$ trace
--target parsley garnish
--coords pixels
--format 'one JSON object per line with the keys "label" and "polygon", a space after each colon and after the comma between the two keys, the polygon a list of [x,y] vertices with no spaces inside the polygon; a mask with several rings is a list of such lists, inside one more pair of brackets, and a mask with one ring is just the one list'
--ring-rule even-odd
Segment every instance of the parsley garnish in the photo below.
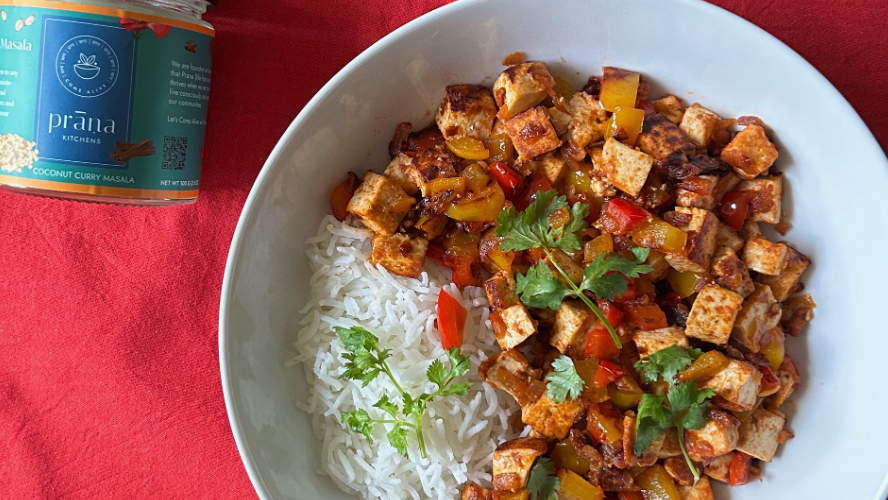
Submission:
{"label": "parsley garnish", "polygon": [[[598,298],[611,300],[626,293],[628,289],[628,279],[652,271],[651,267],[643,264],[650,250],[643,248],[633,248],[634,260],[624,258],[616,254],[600,255],[584,270],[584,277],[578,287],[552,257],[552,250],[575,252],[583,246],[576,233],[586,228],[585,218],[589,213],[589,205],[577,202],[570,208],[564,196],[558,196],[557,191],[537,191],[535,200],[525,211],[518,213],[514,207],[502,211],[497,220],[496,235],[504,239],[499,246],[504,251],[543,250],[551,264],[564,279],[560,281],[542,260],[525,275],[518,274],[516,282],[516,290],[523,302],[530,307],[548,308],[557,310],[566,296],[575,295],[583,301],[606,327],[617,347],[622,347],[616,332],[600,310],[583,292],[589,291]],[[566,224],[556,228],[551,227],[550,218],[554,212],[567,209],[570,217]]]}
{"label": "parsley garnish", "polygon": [[577,399],[584,388],[584,381],[578,374],[572,359],[565,355],[563,355],[553,361],[552,365],[553,371],[546,376],[547,383],[547,396],[557,403],[562,403],[569,397],[572,399]]}
{"label": "parsley garnish", "polygon": [[635,363],[634,368],[640,373],[644,382],[650,383],[654,382],[660,377],[671,383],[677,373],[686,369],[703,353],[700,349],[691,348],[686,350],[676,345],[673,345],[644,357]]}
{"label": "parsley garnish", "polygon": [[[389,443],[403,456],[407,457],[407,430],[411,429],[416,433],[422,458],[427,458],[427,453],[422,428],[422,418],[428,403],[437,397],[445,397],[453,395],[464,397],[468,392],[472,382],[462,382],[454,383],[454,379],[467,374],[470,368],[470,359],[461,354],[459,348],[454,347],[447,350],[449,369],[439,360],[434,360],[427,370],[427,379],[439,388],[434,392],[423,394],[415,398],[405,391],[394,376],[386,361],[391,355],[391,349],[379,349],[378,338],[366,329],[359,327],[345,328],[333,327],[348,352],[342,355],[347,360],[341,378],[360,380],[364,388],[381,373],[385,373],[397,389],[403,401],[403,409],[389,399],[388,395],[384,395],[373,406],[389,415],[391,419],[374,419],[363,409],[341,413],[341,421],[353,431],[362,433],[372,445],[372,428],[377,424],[389,424],[393,425],[387,436]],[[412,418],[412,422],[400,419],[399,413]]]}
{"label": "parsley garnish", "polygon": [[698,389],[695,381],[690,381],[675,385],[674,377],[680,371],[686,369],[701,352],[696,349],[685,350],[677,346],[671,346],[639,360],[635,365],[636,370],[643,371],[643,379],[647,382],[656,381],[661,375],[669,384],[667,395],[644,394],[639,405],[636,424],[636,436],[633,450],[636,455],[640,455],[665,432],[675,426],[679,444],[683,455],[696,481],[701,477],[688,455],[684,440],[684,429],[698,430],[707,423],[708,399],[716,394],[711,388]]}
{"label": "parsley garnish", "polygon": [[537,459],[532,468],[529,476],[527,488],[530,500],[557,500],[559,497],[557,492],[560,488],[560,479],[555,475],[556,467],[553,461],[548,458],[542,457]]}

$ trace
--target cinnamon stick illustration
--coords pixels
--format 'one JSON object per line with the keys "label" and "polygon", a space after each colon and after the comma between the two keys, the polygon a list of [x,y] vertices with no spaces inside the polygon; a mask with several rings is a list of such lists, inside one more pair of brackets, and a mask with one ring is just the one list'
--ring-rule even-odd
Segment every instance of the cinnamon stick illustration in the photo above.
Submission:
{"label": "cinnamon stick illustration", "polygon": [[114,149],[110,156],[116,161],[122,164],[134,158],[139,157],[150,156],[156,154],[156,150],[150,138],[147,138],[137,143],[132,143],[116,142],[112,145]]}

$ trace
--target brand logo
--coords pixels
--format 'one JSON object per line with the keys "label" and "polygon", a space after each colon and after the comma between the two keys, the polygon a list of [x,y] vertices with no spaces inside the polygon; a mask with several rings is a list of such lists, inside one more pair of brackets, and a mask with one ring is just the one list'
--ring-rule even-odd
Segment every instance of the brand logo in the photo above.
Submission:
{"label": "brand logo", "polygon": [[120,70],[120,62],[117,55],[110,45],[100,38],[89,35],[81,35],[73,38],[64,43],[57,54],[55,65],[56,73],[59,81],[65,89],[77,96],[85,98],[94,98],[104,95],[112,89],[117,81]]}

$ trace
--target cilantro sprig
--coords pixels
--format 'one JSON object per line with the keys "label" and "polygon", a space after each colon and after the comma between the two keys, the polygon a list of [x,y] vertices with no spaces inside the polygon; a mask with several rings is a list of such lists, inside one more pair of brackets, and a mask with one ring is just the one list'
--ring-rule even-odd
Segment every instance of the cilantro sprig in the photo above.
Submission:
{"label": "cilantro sprig", "polygon": [[[436,391],[415,397],[404,390],[392,372],[386,360],[391,357],[391,349],[380,349],[378,338],[366,329],[359,327],[346,328],[333,327],[348,352],[342,355],[347,362],[340,378],[361,381],[364,388],[383,372],[389,378],[397,390],[403,402],[403,408],[391,400],[384,394],[373,406],[392,418],[374,419],[365,409],[341,412],[341,421],[353,431],[363,434],[372,445],[372,428],[378,424],[389,424],[393,426],[387,433],[388,442],[403,456],[407,457],[407,430],[413,430],[417,437],[421,456],[426,459],[427,453],[422,427],[422,419],[429,402],[438,397],[458,396],[465,397],[472,382],[455,382],[456,378],[466,375],[470,369],[470,359],[461,354],[458,347],[447,349],[448,367],[440,360],[434,360],[427,370],[427,379],[437,387]],[[401,419],[401,414],[409,420]]]}
{"label": "cilantro sprig", "polygon": [[699,472],[688,455],[684,440],[684,429],[698,430],[703,427],[708,420],[707,412],[709,399],[716,394],[711,388],[699,389],[693,380],[675,385],[675,376],[678,372],[688,368],[701,353],[698,349],[684,349],[674,345],[641,359],[635,364],[635,368],[642,373],[642,379],[647,382],[653,382],[662,377],[670,386],[666,395],[644,394],[639,405],[636,423],[636,436],[633,450],[636,455],[640,455],[665,432],[672,428],[676,428],[680,449],[696,481],[700,479]]}
{"label": "cilantro sprig", "polygon": [[570,357],[563,355],[553,361],[552,366],[554,370],[545,377],[548,381],[547,388],[547,396],[552,399],[555,403],[562,403],[569,397],[576,400],[580,395],[584,387],[584,381],[578,374],[574,364]]}
{"label": "cilantro sprig", "polygon": [[[632,248],[634,259],[630,260],[614,253],[601,254],[583,270],[583,278],[579,285],[573,282],[553,256],[552,251],[575,252],[581,248],[582,244],[576,233],[586,228],[585,218],[589,213],[589,204],[579,203],[569,206],[565,196],[558,196],[557,191],[537,191],[534,202],[522,212],[517,212],[514,207],[502,211],[497,220],[496,235],[503,239],[499,247],[504,251],[542,250],[551,264],[563,279],[559,280],[550,270],[549,265],[542,260],[528,270],[526,275],[518,274],[516,281],[516,290],[524,304],[530,307],[558,309],[563,299],[572,295],[581,299],[606,327],[617,347],[623,347],[614,329],[594,302],[586,294],[587,290],[600,299],[611,300],[626,293],[628,289],[628,278],[634,278],[651,271],[651,267],[643,264],[650,251],[645,248]],[[551,227],[550,219],[553,214],[566,209],[570,217],[567,223],[558,227]]]}
{"label": "cilantro sprig", "polygon": [[556,500],[560,497],[557,492],[560,488],[560,480],[556,475],[556,467],[554,463],[550,458],[542,457],[536,460],[530,472],[527,488],[530,500]]}

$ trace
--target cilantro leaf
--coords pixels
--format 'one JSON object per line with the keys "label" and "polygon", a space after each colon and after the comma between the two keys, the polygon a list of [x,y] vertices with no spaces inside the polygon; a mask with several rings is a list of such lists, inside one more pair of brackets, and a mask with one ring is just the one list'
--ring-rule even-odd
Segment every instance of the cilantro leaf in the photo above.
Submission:
{"label": "cilantro leaf", "polygon": [[442,362],[436,359],[432,363],[427,370],[427,377],[432,383],[436,384],[439,388],[443,388],[446,384],[447,375],[446,370]]}
{"label": "cilantro leaf", "polygon": [[445,397],[452,395],[457,395],[461,397],[465,397],[471,387],[472,382],[453,383],[440,393],[440,396]]}
{"label": "cilantro leaf", "polygon": [[550,218],[553,213],[569,207],[565,196],[559,196],[556,190],[544,191],[537,191],[534,202],[521,213],[517,213],[514,207],[502,211],[497,220],[496,235],[504,240],[499,244],[502,251],[525,250],[536,248],[558,248],[568,252],[576,251],[581,247],[581,243],[574,233],[587,227],[584,219],[589,212],[588,205],[577,203],[569,210],[571,218],[566,225],[558,228],[550,228]]}
{"label": "cilantro leaf", "polygon": [[707,400],[715,395],[715,391],[710,388],[698,389],[696,383],[692,381],[688,381],[680,384],[670,389],[667,395],[670,406],[677,425],[689,429],[695,430],[701,428],[708,420],[706,414],[708,406]]}
{"label": "cilantro leaf", "polygon": [[694,359],[699,356],[701,352],[697,349],[684,349],[676,345],[673,345],[651,354],[639,360],[634,366],[636,370],[642,374],[642,381],[650,383],[655,382],[660,376],[665,381],[672,384],[677,373],[686,369],[692,364]]}
{"label": "cilantro leaf", "polygon": [[466,375],[469,371],[471,367],[471,363],[469,357],[462,355],[458,347],[452,347],[447,350],[446,354],[451,366],[451,380],[454,378]]}
{"label": "cilantro leaf", "polygon": [[632,249],[636,260],[629,260],[615,253],[601,253],[584,270],[584,278],[579,288],[588,290],[600,298],[611,301],[616,297],[625,294],[628,289],[628,278],[634,278],[653,270],[651,266],[643,264],[649,253],[649,249],[641,249],[637,247]]}
{"label": "cilantro leaf", "polygon": [[398,406],[394,403],[390,402],[388,396],[384,394],[373,406],[382,410],[389,414],[393,417],[397,417],[398,410]]}
{"label": "cilantro leaf", "polygon": [[546,376],[547,383],[547,396],[557,403],[562,403],[569,397],[573,399],[578,398],[584,387],[584,381],[578,374],[574,364],[570,357],[563,355],[552,362],[554,371],[550,373]]}
{"label": "cilantro leaf", "polygon": [[344,328],[340,327],[333,327],[335,331],[345,346],[347,351],[351,353],[355,353],[361,349],[369,351],[375,350],[378,346],[378,338],[366,329],[359,327]]}
{"label": "cilantro leaf", "polygon": [[518,274],[516,281],[516,292],[520,297],[522,302],[529,307],[542,308],[548,308],[554,310],[560,309],[563,299],[575,292],[568,288],[552,274],[548,265],[544,260],[540,260],[537,265],[529,268],[526,275]]}
{"label": "cilantro leaf", "polygon": [[368,413],[362,409],[361,409],[350,412],[341,412],[341,421],[349,427],[354,432],[361,432],[372,446],[373,442],[371,432],[372,428],[375,422],[371,419]]}
{"label": "cilantro leaf", "polygon": [[640,456],[652,443],[658,439],[662,433],[672,427],[671,416],[670,412],[664,407],[665,396],[659,396],[652,394],[644,394],[639,405],[636,423],[636,436],[633,451],[636,456]]}
{"label": "cilantro leaf", "polygon": [[406,431],[401,425],[396,425],[387,434],[388,442],[397,450],[399,454],[405,457],[408,457],[407,444],[407,438]]}
{"label": "cilantro leaf", "polygon": [[550,458],[542,457],[536,460],[530,472],[527,487],[530,500],[557,500],[559,496],[557,492],[561,487],[559,478],[555,475],[556,471],[556,467],[554,463]]}

